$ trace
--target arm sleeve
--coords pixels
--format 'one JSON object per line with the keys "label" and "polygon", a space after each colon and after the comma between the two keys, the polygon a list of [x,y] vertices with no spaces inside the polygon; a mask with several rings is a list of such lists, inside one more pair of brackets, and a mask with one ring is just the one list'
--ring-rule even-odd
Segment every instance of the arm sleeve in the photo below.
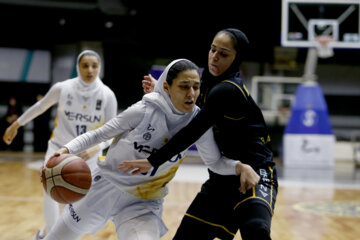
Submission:
{"label": "arm sleeve", "polygon": [[207,167],[214,172],[223,175],[236,175],[236,165],[239,161],[228,159],[222,158],[220,151],[217,146],[214,139],[212,128],[209,128],[205,133],[196,143],[196,146],[201,157]]}
{"label": "arm sleeve", "polygon": [[17,120],[20,125],[23,126],[25,125],[32,120],[43,113],[52,106],[59,101],[59,97],[61,92],[61,83],[55,83],[57,84],[53,85],[43,98],[37,102],[24,112]]}
{"label": "arm sleeve", "polygon": [[[117,115],[118,107],[118,105],[116,97],[114,93],[110,89],[107,99],[107,104],[105,110],[105,123],[112,119],[113,118]],[[109,147],[112,141],[112,139],[110,139],[108,140],[100,143],[99,146],[102,149]]]}
{"label": "arm sleeve", "polygon": [[139,104],[135,104],[124,111],[101,127],[95,130],[89,131],[77,137],[64,146],[69,150],[70,153],[75,154],[79,153],[94,145],[108,140],[120,135],[125,132],[129,131],[133,129],[140,123],[143,118],[145,111],[144,105]]}

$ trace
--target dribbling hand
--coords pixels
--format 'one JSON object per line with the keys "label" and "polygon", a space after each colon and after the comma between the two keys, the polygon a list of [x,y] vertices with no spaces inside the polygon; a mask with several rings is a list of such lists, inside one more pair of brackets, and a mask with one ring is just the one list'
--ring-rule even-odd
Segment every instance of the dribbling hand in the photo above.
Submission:
{"label": "dribbling hand", "polygon": [[54,157],[57,157],[61,155],[61,154],[65,154],[69,153],[69,150],[67,148],[63,147],[61,148],[54,153],[50,158],[45,160],[44,165],[45,166],[48,160]]}
{"label": "dribbling hand", "polygon": [[45,160],[41,167],[40,168],[40,176],[41,176],[43,168],[45,168],[46,165],[49,160],[50,159],[54,157],[58,157],[62,154],[66,154],[70,152],[69,151],[67,148],[63,147],[61,148],[54,153],[49,159],[45,159]]}

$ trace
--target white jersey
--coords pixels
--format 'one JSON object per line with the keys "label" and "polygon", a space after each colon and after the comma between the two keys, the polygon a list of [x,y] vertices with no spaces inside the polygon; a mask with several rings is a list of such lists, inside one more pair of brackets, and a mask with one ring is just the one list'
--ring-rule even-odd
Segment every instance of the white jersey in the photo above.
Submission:
{"label": "white jersey", "polygon": [[[90,85],[86,85],[78,78],[74,78],[59,82],[53,85],[45,96],[38,102],[31,107],[18,119],[18,123],[23,126],[24,125],[38,116],[55,104],[58,104],[57,109],[57,114],[55,119],[54,128],[50,138],[50,143],[59,148],[82,133],[98,128],[117,114],[117,101],[114,93],[108,86],[104,85],[100,79],[96,79],[95,82]],[[106,142],[101,146],[106,148]]]}
{"label": "white jersey", "polygon": [[[152,168],[145,174],[139,174],[133,175],[124,172],[118,169],[118,165],[123,161],[137,159],[146,158],[153,152],[160,148],[174,135],[182,128],[188,124],[195,115],[198,110],[194,111],[186,121],[176,122],[170,130],[167,120],[167,116],[160,107],[143,100],[133,105],[98,129],[82,135],[65,145],[68,149],[70,153],[77,153],[82,151],[98,142],[115,137],[107,153],[105,161],[98,161],[98,165],[104,177],[111,182],[121,190],[134,197],[153,200],[163,198],[167,193],[167,188],[166,184],[173,178],[179,166],[183,160],[186,150],[173,157],[156,169]],[[205,163],[208,167],[216,172],[224,174],[235,174],[235,165],[238,161],[227,160],[223,160],[213,137],[212,129],[210,129],[195,143]],[[152,92],[144,97],[150,98],[153,94]]]}

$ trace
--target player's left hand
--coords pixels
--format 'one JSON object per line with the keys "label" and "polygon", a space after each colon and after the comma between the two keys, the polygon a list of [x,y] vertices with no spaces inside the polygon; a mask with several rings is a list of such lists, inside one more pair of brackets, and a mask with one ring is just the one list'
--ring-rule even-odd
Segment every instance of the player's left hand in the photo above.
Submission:
{"label": "player's left hand", "polygon": [[132,176],[133,175],[140,173],[145,173],[149,171],[152,167],[151,163],[146,159],[139,159],[137,160],[125,161],[120,164],[119,163],[118,169],[123,169],[123,172],[126,173],[131,172]]}
{"label": "player's left hand", "polygon": [[142,86],[145,93],[149,93],[153,92],[154,89],[157,81],[151,74],[144,76],[144,79],[142,81]]}
{"label": "player's left hand", "polygon": [[246,164],[238,163],[236,167],[237,174],[240,174],[240,186],[239,191],[244,194],[246,193],[246,191],[252,188],[257,184],[258,184],[260,180],[260,176],[254,170],[250,165]]}

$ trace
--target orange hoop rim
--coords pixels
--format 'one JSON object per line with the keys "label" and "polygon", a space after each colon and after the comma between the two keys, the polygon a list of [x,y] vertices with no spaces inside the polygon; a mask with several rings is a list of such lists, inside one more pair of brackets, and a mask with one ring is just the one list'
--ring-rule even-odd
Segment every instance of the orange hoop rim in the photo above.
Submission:
{"label": "orange hoop rim", "polygon": [[334,40],[334,37],[332,36],[321,35],[323,36],[319,36],[315,37],[315,40],[320,43],[320,45],[324,46],[328,45],[328,43]]}

